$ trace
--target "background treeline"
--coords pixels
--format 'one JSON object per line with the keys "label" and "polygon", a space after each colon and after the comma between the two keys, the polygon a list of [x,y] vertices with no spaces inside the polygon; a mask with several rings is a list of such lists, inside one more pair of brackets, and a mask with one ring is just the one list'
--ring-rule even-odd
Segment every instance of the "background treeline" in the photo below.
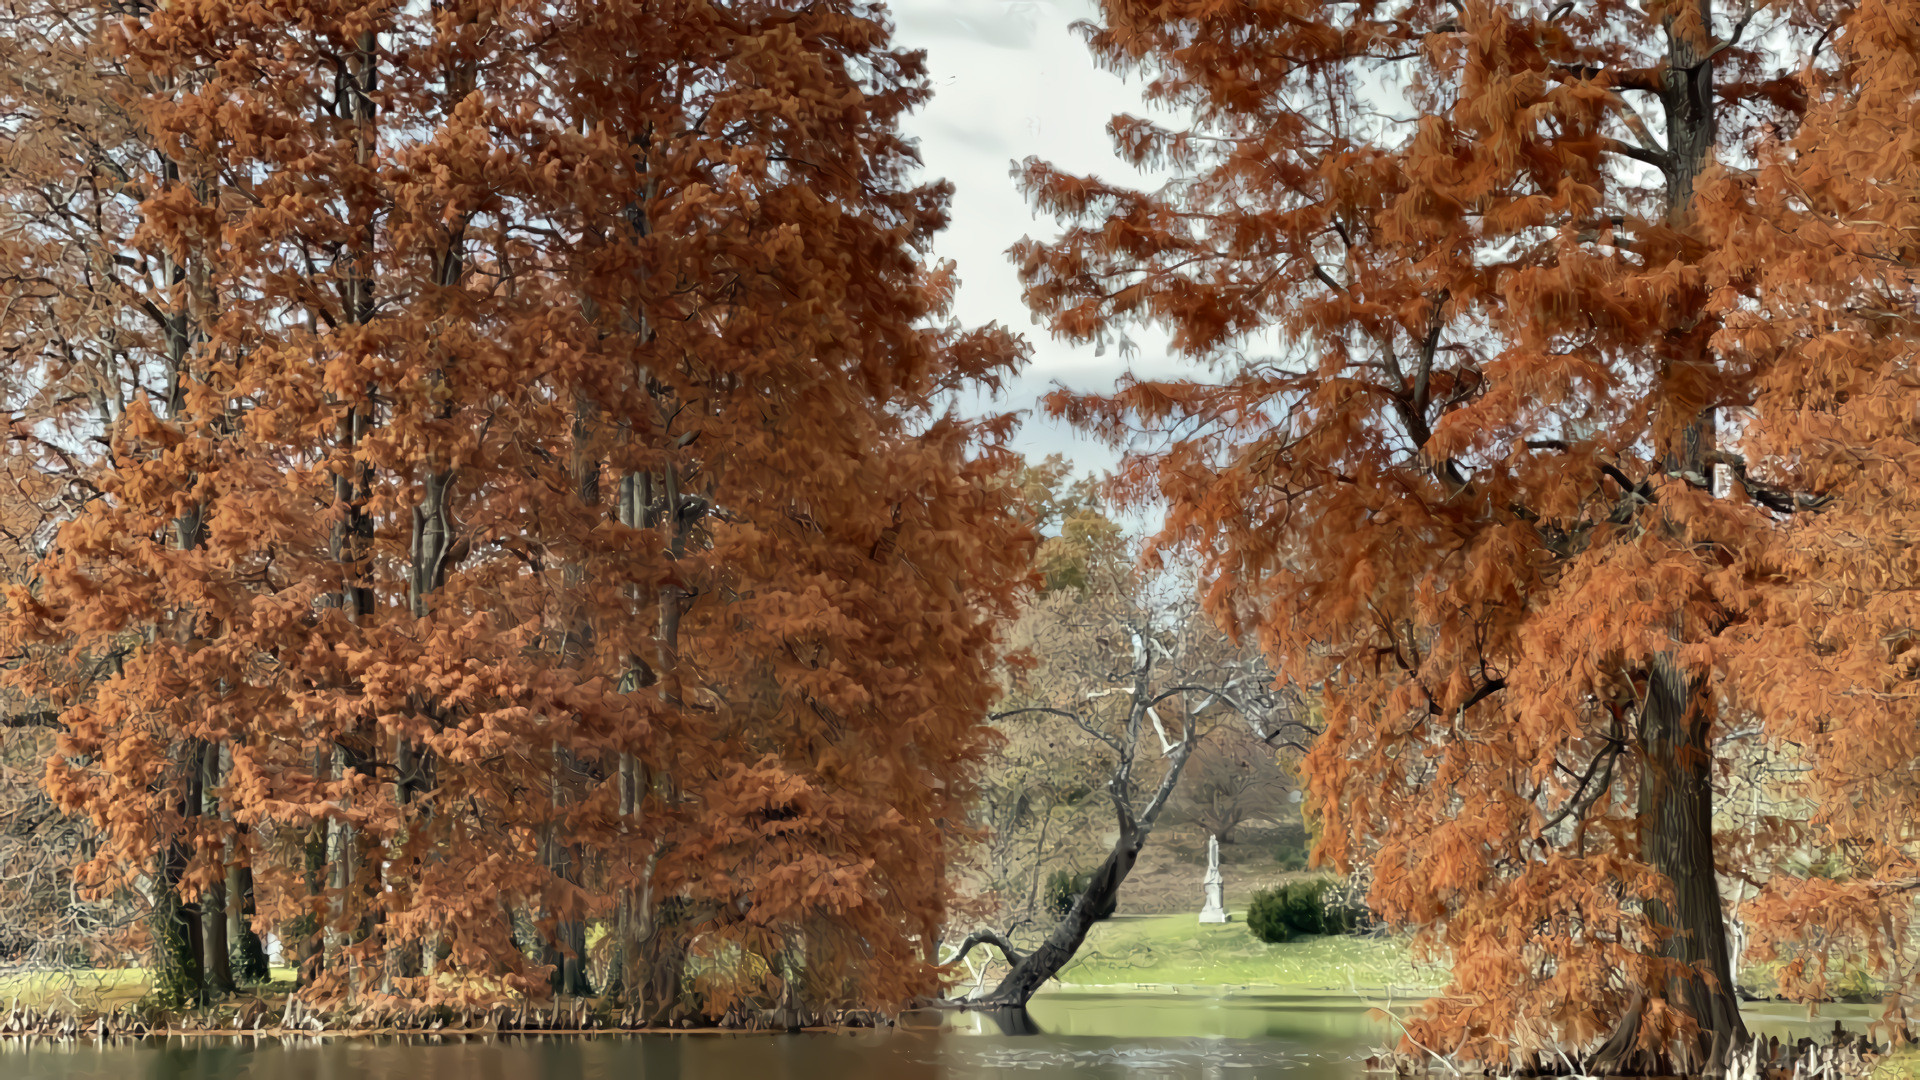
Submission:
{"label": "background treeline", "polygon": [[896,121],[927,93],[919,56],[892,48],[886,23],[862,5],[749,3],[127,5],[17,0],[0,11],[0,374],[12,420],[3,463],[9,708],[0,882],[7,890],[6,960],[148,952],[162,999],[196,1003],[259,974],[257,933],[276,931],[310,1001],[390,994],[428,1003],[506,993],[610,992],[655,1017],[699,1009],[897,1004],[929,991],[995,682],[996,627],[1028,577],[1032,535],[999,440],[1006,422],[962,420],[947,402],[998,381],[1023,355],[1016,339],[946,323],[952,274],[923,255],[946,216],[947,187],[919,184]]}

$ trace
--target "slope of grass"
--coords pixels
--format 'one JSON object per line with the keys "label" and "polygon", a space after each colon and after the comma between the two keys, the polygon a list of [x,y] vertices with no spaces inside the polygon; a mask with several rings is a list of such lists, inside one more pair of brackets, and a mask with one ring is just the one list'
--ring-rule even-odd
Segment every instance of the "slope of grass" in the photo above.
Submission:
{"label": "slope of grass", "polygon": [[1268,986],[1307,989],[1431,989],[1444,983],[1444,970],[1414,963],[1403,941],[1388,937],[1319,937],[1270,946],[1252,936],[1244,921],[1244,910],[1236,910],[1228,924],[1201,925],[1192,913],[1158,916],[1118,916],[1096,925],[1073,963],[1060,972],[1060,982],[1069,986]]}

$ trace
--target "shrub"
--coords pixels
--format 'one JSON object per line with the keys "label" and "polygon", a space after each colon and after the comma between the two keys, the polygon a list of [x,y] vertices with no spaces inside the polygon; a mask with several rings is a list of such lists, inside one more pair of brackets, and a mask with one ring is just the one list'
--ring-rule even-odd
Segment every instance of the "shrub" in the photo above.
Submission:
{"label": "shrub", "polygon": [[1295,882],[1257,893],[1250,904],[1247,919],[1249,930],[1260,940],[1270,943],[1283,943],[1302,936],[1353,933],[1366,929],[1371,920],[1366,909],[1346,899],[1330,878],[1317,879]]}
{"label": "shrub", "polygon": [[1279,889],[1261,890],[1254,895],[1250,903],[1246,919],[1249,930],[1259,940],[1269,943],[1281,943],[1291,940],[1294,932],[1282,912],[1283,896],[1290,887],[1285,885]]}
{"label": "shrub", "polygon": [[[1064,918],[1075,900],[1091,882],[1094,871],[1075,872],[1061,868],[1050,874],[1046,881],[1044,891],[1045,909],[1056,920]],[[1117,908],[1117,895],[1108,900],[1102,909],[1095,911],[1095,921],[1101,921],[1113,915]]]}

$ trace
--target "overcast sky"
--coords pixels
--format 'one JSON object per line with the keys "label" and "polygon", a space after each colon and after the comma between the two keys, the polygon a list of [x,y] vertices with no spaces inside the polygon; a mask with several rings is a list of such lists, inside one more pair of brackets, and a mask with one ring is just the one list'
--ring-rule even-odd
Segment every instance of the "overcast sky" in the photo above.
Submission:
{"label": "overcast sky", "polygon": [[[1026,234],[1048,239],[1058,231],[1052,218],[1036,218],[1015,189],[1010,169],[1031,154],[1070,170],[1145,187],[1159,180],[1139,173],[1115,157],[1105,126],[1118,113],[1146,114],[1138,86],[1097,68],[1071,24],[1092,12],[1088,0],[890,0],[901,45],[926,49],[935,95],[929,106],[907,120],[906,129],[920,140],[928,176],[946,178],[956,185],[952,225],[935,246],[940,257],[955,259],[962,282],[955,313],[968,326],[996,321],[1025,336],[1034,347],[1033,362],[998,403],[1002,409],[1032,409],[1036,398],[1057,383],[1082,391],[1106,391],[1126,368],[1163,375],[1173,370],[1159,335],[1133,334],[1141,350],[1129,359],[1055,341],[1031,321],[1005,250]],[[1110,451],[1036,415],[1024,425],[1015,446],[1032,457],[1062,451],[1084,469],[1105,470],[1116,460]]]}

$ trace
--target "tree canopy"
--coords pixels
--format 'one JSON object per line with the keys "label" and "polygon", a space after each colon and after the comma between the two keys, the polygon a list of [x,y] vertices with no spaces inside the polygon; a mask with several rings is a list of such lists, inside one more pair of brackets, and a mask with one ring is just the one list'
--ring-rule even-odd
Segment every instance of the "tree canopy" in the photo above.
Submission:
{"label": "tree canopy", "polygon": [[[1913,724],[1905,708],[1904,511],[1915,422],[1909,269],[1911,44],[1900,5],[1430,2],[1344,4],[1103,1],[1085,33],[1098,63],[1145,81],[1148,100],[1191,119],[1183,130],[1118,116],[1110,131],[1125,157],[1178,175],[1151,193],[1029,161],[1019,176],[1034,203],[1066,223],[1060,236],[1015,247],[1029,302],[1056,334],[1082,341],[1154,324],[1180,353],[1217,364],[1217,377],[1124,381],[1113,395],[1054,394],[1051,409],[1121,445],[1138,429],[1175,433],[1160,450],[1130,454],[1122,485],[1166,500],[1159,550],[1197,553],[1217,617],[1261,641],[1279,669],[1320,688],[1327,727],[1305,762],[1329,861],[1372,863],[1372,904],[1452,960],[1453,984],[1409,1029],[1422,1044],[1487,1056],[1540,1045],[1603,1045],[1604,1065],[1644,1068],[1708,1065],[1742,1038],[1716,869],[1763,885],[1746,912],[1787,936],[1822,921],[1897,970],[1910,912],[1906,810]],[[1812,767],[1819,810],[1797,836],[1777,819],[1730,827],[1712,801],[1753,721],[1768,744]],[[1839,845],[1863,860],[1847,883],[1805,882],[1783,860],[1805,842]],[[1802,956],[1795,990],[1818,993],[1820,962]]]}
{"label": "tree canopy", "polygon": [[[927,95],[921,55],[893,47],[882,11],[853,2],[416,6],[297,3],[239,13],[220,4],[171,4],[121,17],[87,5],[38,7],[36,32],[60,36],[63,82],[8,84],[49,150],[9,177],[6,261],[34,269],[45,311],[91,317],[79,334],[47,322],[14,353],[27,386],[83,385],[95,407],[70,423],[102,450],[86,467],[88,496],[9,594],[8,635],[113,661],[82,695],[44,663],[19,668],[18,685],[59,702],[60,743],[46,780],[62,806],[90,817],[100,838],[85,881],[148,890],[183,999],[227,983],[225,915],[249,897],[258,929],[307,927],[290,941],[312,1001],[388,992],[425,1002],[588,987],[586,921],[609,925],[599,981],[660,1016],[761,1006],[900,1005],[939,986],[933,961],[995,681],[998,622],[1027,576],[1032,534],[1014,508],[1002,419],[968,420],[948,408],[954,392],[995,385],[1024,355],[1014,337],[950,324],[953,269],[927,258],[951,189],[921,180],[898,119]],[[97,252],[61,245],[38,207],[78,179],[103,214],[75,216]],[[120,113],[79,133],[52,109],[104,81]],[[51,415],[28,433],[50,457],[68,448]]]}

